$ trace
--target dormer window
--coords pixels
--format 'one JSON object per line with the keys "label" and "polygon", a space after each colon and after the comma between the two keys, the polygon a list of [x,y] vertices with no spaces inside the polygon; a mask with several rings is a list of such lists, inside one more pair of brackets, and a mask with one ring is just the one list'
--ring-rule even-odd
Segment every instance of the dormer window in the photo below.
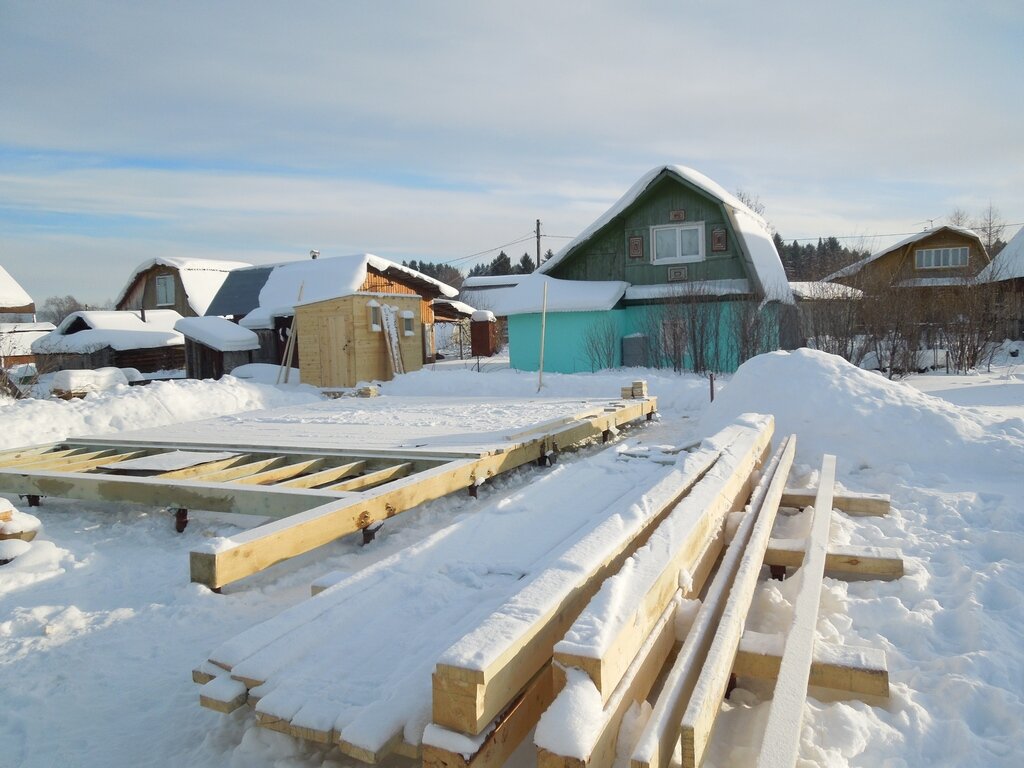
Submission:
{"label": "dormer window", "polygon": [[705,252],[704,233],[704,222],[697,222],[685,225],[659,226],[651,227],[651,243],[652,263],[658,264],[675,263],[689,263],[703,261]]}
{"label": "dormer window", "polygon": [[169,306],[174,306],[175,302],[175,281],[173,275],[158,275],[155,280],[156,298],[156,305],[160,307]]}
{"label": "dormer window", "polygon": [[915,265],[917,269],[934,269],[967,267],[969,258],[969,248],[965,246],[957,247],[920,249],[915,252]]}

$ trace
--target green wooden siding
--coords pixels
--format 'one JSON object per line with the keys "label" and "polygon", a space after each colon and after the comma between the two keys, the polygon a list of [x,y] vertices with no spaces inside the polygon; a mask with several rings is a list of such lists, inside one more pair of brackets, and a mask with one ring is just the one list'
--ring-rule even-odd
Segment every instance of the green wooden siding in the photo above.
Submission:
{"label": "green wooden siding", "polygon": [[[552,277],[575,280],[621,280],[636,285],[664,284],[668,282],[668,265],[651,264],[651,227],[676,223],[704,222],[705,257],[703,261],[686,264],[690,281],[748,278],[737,244],[738,240],[721,203],[679,179],[665,175],[653,183],[635,203],[610,222],[549,273]],[[711,252],[712,230],[723,228],[727,234],[727,251]],[[635,236],[643,238],[643,258],[628,259],[628,239]],[[672,222],[671,211],[685,211],[685,222]]]}

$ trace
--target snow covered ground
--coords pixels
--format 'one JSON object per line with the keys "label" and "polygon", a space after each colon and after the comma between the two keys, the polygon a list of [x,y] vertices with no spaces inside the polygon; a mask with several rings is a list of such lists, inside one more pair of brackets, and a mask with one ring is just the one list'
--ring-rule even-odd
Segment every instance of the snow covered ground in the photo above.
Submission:
{"label": "snow covered ground", "polygon": [[[826,581],[819,630],[824,637],[887,650],[893,696],[885,706],[812,700],[800,755],[818,765],[955,765],[1018,766],[1024,758],[1024,523],[1019,512],[1024,485],[1024,373],[1010,357],[990,373],[959,377],[934,374],[894,383],[817,352],[769,354],[748,362],[708,405],[708,382],[701,378],[632,371],[544,378],[543,398],[608,397],[633,378],[646,378],[663,414],[661,422],[622,433],[622,440],[674,445],[710,432],[745,411],[774,413],[777,434],[798,433],[798,479],[811,482],[822,451],[839,456],[839,481],[851,489],[892,493],[894,511],[888,518],[837,519],[838,534],[851,542],[901,547],[908,574],[896,583]],[[234,585],[219,596],[188,582],[188,552],[207,538],[231,533],[238,520],[198,513],[184,534],[175,534],[170,514],[158,509],[47,499],[37,511],[44,527],[27,554],[0,568],[0,766],[334,766],[351,762],[339,755],[254,726],[246,708],[226,717],[199,707],[189,671],[225,640],[307,598],[310,583],[329,571],[355,572],[396,553],[484,503],[510,497],[545,471],[531,466],[484,485],[478,502],[461,495],[439,500],[390,520],[370,547],[343,540]],[[229,378],[218,383],[185,381],[119,389],[74,401],[0,401],[0,449],[70,436],[153,427],[265,408],[313,406],[313,413],[328,407],[310,387],[281,388]],[[486,365],[479,374],[462,362],[409,374],[382,386],[382,395],[508,398],[536,397],[537,376]],[[760,692],[738,690],[725,712],[729,735],[714,742],[708,765],[727,766],[747,764],[768,713]],[[756,597],[752,621],[761,632],[785,622],[795,582],[766,583]],[[501,416],[476,412],[474,421],[498,429]],[[520,751],[516,763],[530,765],[529,749]],[[799,516],[784,521],[795,530],[805,523]],[[586,461],[590,451],[563,460]],[[23,512],[23,501],[7,496]]]}

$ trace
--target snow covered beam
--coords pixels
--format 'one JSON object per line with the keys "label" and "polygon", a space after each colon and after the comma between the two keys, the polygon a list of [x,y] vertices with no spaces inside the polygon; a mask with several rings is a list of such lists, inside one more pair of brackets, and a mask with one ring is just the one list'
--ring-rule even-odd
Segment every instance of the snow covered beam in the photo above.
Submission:
{"label": "snow covered beam", "polygon": [[[833,507],[851,515],[876,516],[883,516],[889,514],[891,503],[890,494],[861,493],[845,491],[833,491]],[[782,498],[781,507],[803,508],[813,504],[817,493],[815,488],[804,489],[792,488],[787,488]]]}
{"label": "snow covered beam", "polygon": [[[830,544],[826,555],[825,571],[839,575],[846,574],[886,580],[898,579],[904,575],[904,564],[900,550],[893,548]],[[783,539],[771,539],[764,561],[766,565],[798,568],[802,562],[805,554],[803,540]]]}

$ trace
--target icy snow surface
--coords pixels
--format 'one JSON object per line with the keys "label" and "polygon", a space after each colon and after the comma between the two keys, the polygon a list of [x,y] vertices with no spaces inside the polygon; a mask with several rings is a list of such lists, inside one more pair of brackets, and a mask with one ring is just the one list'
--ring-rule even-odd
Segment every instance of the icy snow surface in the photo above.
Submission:
{"label": "icy snow surface", "polygon": [[[1024,539],[1020,458],[1024,453],[1024,379],[1011,357],[988,374],[923,376],[895,384],[819,353],[798,352],[754,359],[719,389],[713,409],[707,407],[707,380],[653,372],[623,371],[601,375],[545,376],[544,394],[562,398],[603,397],[633,378],[647,378],[663,420],[644,429],[642,447],[683,443],[746,411],[774,412],[777,436],[796,431],[800,441],[793,484],[812,484],[822,451],[839,455],[839,481],[852,490],[892,493],[894,510],[887,518],[833,518],[833,534],[845,543],[899,546],[907,562],[907,575],[895,582],[824,582],[819,637],[848,645],[873,645],[887,651],[893,698],[882,706],[810,699],[800,751],[803,761],[824,766],[1020,766],[1024,732]],[[368,548],[346,539],[247,580],[219,596],[188,582],[188,552],[214,536],[228,536],[251,521],[197,516],[183,535],[175,534],[170,517],[154,509],[47,499],[35,510],[45,527],[28,552],[0,570],[0,687],[5,696],[0,725],[0,765],[29,767],[138,765],[245,768],[333,768],[353,764],[337,752],[259,728],[247,707],[228,717],[200,708],[189,671],[221,644],[307,600],[309,583],[332,570],[358,575],[409,546],[425,546],[449,525],[484,510],[513,509],[530,484],[555,473],[530,469],[483,486],[476,502],[460,494],[392,518]],[[322,402],[304,388],[277,389],[228,378],[219,382],[163,382],[73,401],[0,401],[0,449],[68,436],[154,426],[242,410]],[[533,397],[538,377],[506,371],[439,370],[411,373],[381,387],[385,395]],[[705,766],[749,765],[767,715],[766,690],[735,691]],[[783,630],[797,581],[761,584],[752,609],[750,628],[771,635]],[[782,519],[782,538],[802,537],[809,520],[801,515]],[[467,591],[478,577],[481,594],[501,575],[465,570]],[[370,606],[368,621],[387,622],[387,607]],[[529,768],[533,756],[528,748],[518,752],[514,768]],[[555,471],[587,458],[564,456]],[[518,550],[511,546],[493,563],[498,566]],[[518,542],[529,533],[512,528]]]}
{"label": "icy snow surface", "polygon": [[0,308],[10,308],[26,306],[34,302],[32,299],[9,273],[0,264]]}

